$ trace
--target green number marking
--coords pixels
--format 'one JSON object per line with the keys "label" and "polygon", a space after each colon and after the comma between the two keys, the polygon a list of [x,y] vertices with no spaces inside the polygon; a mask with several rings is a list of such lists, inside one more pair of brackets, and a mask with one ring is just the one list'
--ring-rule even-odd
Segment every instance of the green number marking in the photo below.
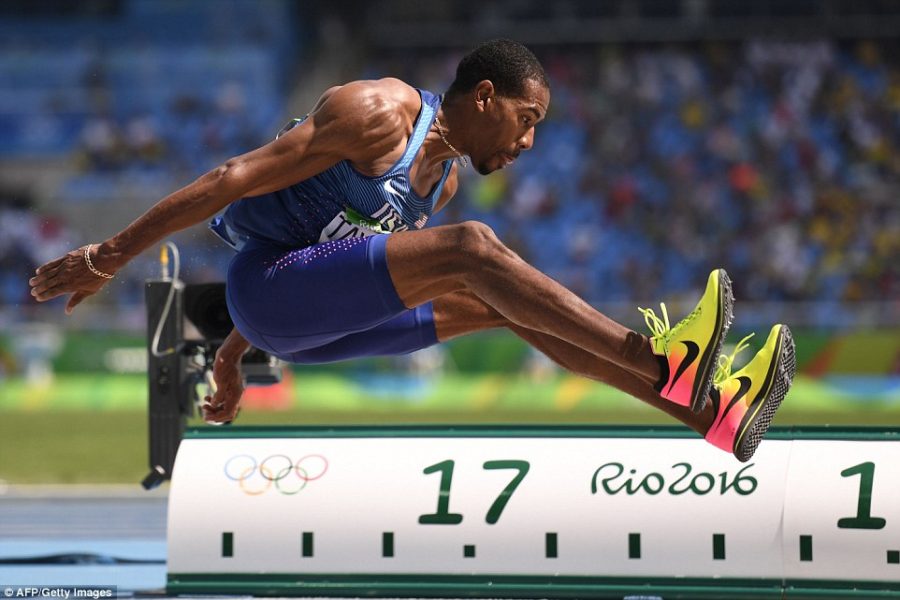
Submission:
{"label": "green number marking", "polygon": [[628,554],[629,559],[641,559],[641,537],[640,533],[629,533],[628,538],[628,543],[629,547]]}
{"label": "green number marking", "polygon": [[713,560],[724,560],[726,556],[725,545],[725,534],[713,534]]}
{"label": "green number marking", "polygon": [[382,537],[382,557],[394,557],[394,532],[383,532]]}
{"label": "green number marking", "polygon": [[859,494],[858,498],[857,513],[855,517],[847,517],[839,519],[837,524],[838,528],[861,529],[881,529],[885,527],[887,521],[883,518],[871,516],[871,510],[872,492],[875,466],[873,462],[865,462],[846,469],[841,472],[842,477],[851,477],[855,475],[860,475]]}
{"label": "green number marking", "polygon": [[545,554],[546,558],[558,558],[558,534],[554,532],[547,532],[545,535]]}
{"label": "green number marking", "polygon": [[486,516],[486,522],[489,524],[496,524],[500,517],[507,503],[530,469],[530,465],[527,461],[517,460],[494,460],[485,462],[483,466],[484,470],[513,469],[519,471],[510,482],[501,492],[490,507]]}
{"label": "green number marking", "polygon": [[800,561],[809,562],[813,560],[813,539],[812,535],[800,535],[799,539],[800,553]]}
{"label": "green number marking", "polygon": [[425,475],[437,472],[441,472],[441,478],[437,509],[435,513],[420,515],[419,520],[420,524],[454,525],[462,522],[463,516],[458,513],[449,513],[449,507],[450,493],[454,464],[454,460],[448,460],[426,467],[423,471]]}
{"label": "green number marking", "polygon": [[[424,468],[423,474],[441,473],[440,489],[437,507],[437,511],[433,513],[420,515],[419,524],[455,525],[462,522],[463,518],[462,514],[449,512],[450,493],[455,462],[451,460],[446,460]],[[513,469],[518,472],[509,483],[500,493],[489,508],[486,517],[487,524],[496,524],[512,495],[518,487],[530,469],[530,465],[527,461],[517,460],[495,460],[484,462],[483,469],[488,470]]]}
{"label": "green number marking", "polygon": [[233,557],[233,532],[222,532],[221,545],[222,557]]}
{"label": "green number marking", "polygon": [[301,555],[304,557],[313,557],[313,545],[314,545],[312,532],[302,532]]}

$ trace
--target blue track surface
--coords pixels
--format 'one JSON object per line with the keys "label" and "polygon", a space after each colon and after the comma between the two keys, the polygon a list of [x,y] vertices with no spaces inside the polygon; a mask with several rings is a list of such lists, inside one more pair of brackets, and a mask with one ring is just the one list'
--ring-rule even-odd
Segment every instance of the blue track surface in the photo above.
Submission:
{"label": "blue track surface", "polygon": [[[36,490],[13,489],[0,496],[0,586],[116,586],[120,595],[126,596],[143,592],[161,592],[165,586],[165,566],[166,548],[165,531],[167,498],[162,492],[144,493],[136,485],[134,491],[113,488]],[[12,560],[49,558],[56,557],[57,563],[11,564]],[[118,563],[113,559],[123,559],[137,563]],[[58,564],[72,558],[77,564]]]}

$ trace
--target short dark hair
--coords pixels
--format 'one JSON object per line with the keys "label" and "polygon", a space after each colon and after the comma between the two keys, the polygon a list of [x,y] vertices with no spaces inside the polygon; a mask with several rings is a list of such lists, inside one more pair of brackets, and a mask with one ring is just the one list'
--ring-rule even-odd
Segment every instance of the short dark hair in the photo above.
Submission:
{"label": "short dark hair", "polygon": [[498,95],[509,97],[520,97],[524,95],[526,81],[536,81],[549,90],[549,82],[543,67],[533,53],[525,46],[517,42],[506,39],[496,39],[481,44],[462,58],[457,68],[455,79],[447,91],[446,96],[453,96],[472,90],[480,81],[491,80]]}

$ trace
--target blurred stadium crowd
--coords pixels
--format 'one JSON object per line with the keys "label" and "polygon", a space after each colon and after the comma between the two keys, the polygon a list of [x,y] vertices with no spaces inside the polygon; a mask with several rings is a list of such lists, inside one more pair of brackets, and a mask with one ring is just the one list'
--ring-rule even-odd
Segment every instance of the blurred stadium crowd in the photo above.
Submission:
{"label": "blurred stadium crowd", "polygon": [[[460,193],[436,221],[483,220],[526,259],[592,302],[665,300],[695,291],[715,265],[728,268],[740,300],[837,301],[842,304],[900,298],[900,50],[896,42],[760,41],[716,43],[537,47],[552,82],[551,113],[537,131],[535,146],[511,168],[486,178],[462,169]],[[285,108],[293,87],[306,85],[297,57],[296,24],[269,11],[249,11],[225,19],[195,7],[195,18],[220,22],[203,40],[189,18],[178,19],[190,43],[172,45],[171,18],[152,2],[135,1],[113,27],[91,20],[66,44],[38,20],[24,34],[20,23],[0,43],[0,104],[0,157],[65,158],[66,174],[55,193],[55,205],[115,206],[125,198],[142,198],[133,214],[226,158],[267,142],[289,116]],[[35,265],[98,237],[85,224],[66,219],[47,202],[30,205],[18,193],[0,194],[0,306],[29,311],[27,280]],[[450,83],[460,51],[376,55],[369,59],[360,77],[396,76],[439,93]],[[221,278],[231,252],[212,237],[194,235],[179,241],[190,260],[182,274],[189,280]],[[125,307],[140,303],[145,269],[131,267],[120,275],[119,289],[104,300]]]}

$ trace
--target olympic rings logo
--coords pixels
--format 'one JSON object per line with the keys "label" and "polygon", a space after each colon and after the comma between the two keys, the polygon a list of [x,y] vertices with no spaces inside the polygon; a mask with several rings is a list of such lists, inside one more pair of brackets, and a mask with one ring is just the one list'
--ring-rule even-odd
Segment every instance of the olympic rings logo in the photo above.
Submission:
{"label": "olympic rings logo", "polygon": [[325,457],[319,454],[309,454],[295,461],[283,454],[271,455],[258,462],[252,455],[240,454],[230,458],[224,465],[224,473],[227,478],[236,482],[244,493],[252,496],[261,495],[273,487],[283,495],[294,495],[305,489],[309,482],[320,479],[328,471],[329,463]]}

